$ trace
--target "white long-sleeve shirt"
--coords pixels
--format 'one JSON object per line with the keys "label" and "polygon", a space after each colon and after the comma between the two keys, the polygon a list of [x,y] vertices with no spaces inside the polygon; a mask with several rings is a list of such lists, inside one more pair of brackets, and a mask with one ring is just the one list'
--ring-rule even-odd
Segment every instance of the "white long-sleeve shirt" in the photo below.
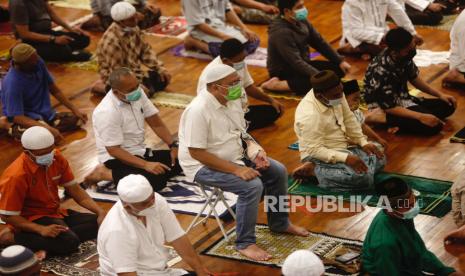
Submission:
{"label": "white long-sleeve shirt", "polygon": [[414,9],[421,11],[425,11],[428,6],[435,1],[433,0],[405,0],[405,4],[406,4],[413,8]]}
{"label": "white long-sleeve shirt", "polygon": [[413,24],[407,15],[402,4],[403,4],[403,0],[346,0],[342,7],[342,16],[343,36],[341,40],[341,46],[345,45],[348,42],[354,48],[358,46],[363,42],[378,45],[389,28],[386,21],[387,15],[391,17],[399,27],[403,27],[413,35],[416,34]]}
{"label": "white long-sleeve shirt", "polygon": [[451,42],[450,49],[450,55],[449,59],[450,63],[450,68],[452,69],[456,68],[459,72],[465,72],[465,11],[462,11],[455,21],[450,33],[450,38]]}

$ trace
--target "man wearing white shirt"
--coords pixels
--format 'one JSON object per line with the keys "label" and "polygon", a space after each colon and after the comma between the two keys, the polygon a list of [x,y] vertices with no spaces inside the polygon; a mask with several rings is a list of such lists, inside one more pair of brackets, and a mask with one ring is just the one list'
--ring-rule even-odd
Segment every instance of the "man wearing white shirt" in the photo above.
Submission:
{"label": "man wearing white shirt", "polygon": [[449,68],[449,72],[446,76],[443,81],[443,85],[447,86],[449,85],[461,87],[463,89],[465,89],[465,28],[465,13],[463,10],[454,23],[450,33],[450,38],[451,42],[450,47],[450,51],[451,53],[449,59],[450,63]]}
{"label": "man wearing white shirt", "polygon": [[[217,57],[206,66],[200,75],[197,90],[197,94],[207,90],[205,90],[206,84],[206,74],[212,66],[219,64],[225,64],[235,68],[240,77],[243,89],[241,98],[240,98],[245,114],[245,118],[249,123],[248,130],[252,130],[265,127],[271,124],[275,121],[282,115],[284,107],[283,105],[272,97],[266,94],[254,84],[254,81],[249,72],[245,59],[247,53],[243,44],[238,40],[233,38],[224,41],[221,45],[220,50],[220,55]],[[263,102],[269,103],[269,105],[255,105],[249,106],[248,100],[248,96]]]}
{"label": "man wearing white shirt", "polygon": [[[97,246],[101,275],[108,276],[124,276],[149,275],[154,276],[159,275],[167,276],[194,275],[205,276],[210,274],[202,265],[198,256],[165,199],[153,190],[147,179],[141,175],[129,175],[120,180],[117,190],[120,199],[110,210],[99,230],[97,241]],[[196,273],[189,273],[185,270],[168,268],[169,255],[167,249],[164,245],[166,241],[170,243],[185,262],[194,269]]]}
{"label": "man wearing white shirt", "polygon": [[389,15],[397,25],[404,28],[417,38],[419,44],[422,44],[422,38],[418,36],[411,21],[408,17],[402,5],[403,3],[398,0],[348,0],[343,3],[341,15],[342,19],[343,34],[338,51],[341,54],[351,55],[352,54],[367,54],[374,56],[381,52],[384,47],[381,44],[382,41],[389,28],[387,24],[387,16]]}
{"label": "man wearing white shirt", "polygon": [[[182,171],[176,159],[178,144],[158,114],[158,110],[144,93],[135,74],[129,68],[120,68],[113,71],[110,76],[111,89],[95,109],[92,118],[98,153],[98,160],[103,165],[97,167],[86,179],[86,184],[92,184],[102,180],[112,180],[117,184],[120,179],[130,174],[141,174],[147,178],[156,192],[165,187],[168,179]],[[145,121],[159,138],[169,146],[170,150],[161,150],[155,151],[145,146]]]}
{"label": "man wearing white shirt", "polygon": [[[262,261],[269,260],[272,256],[256,245],[255,227],[258,213],[258,207],[264,188],[267,195],[277,200],[282,196],[287,196],[287,170],[282,164],[268,157],[263,149],[245,132],[245,122],[243,109],[239,99],[242,94],[240,78],[235,69],[225,64],[217,64],[210,67],[206,74],[206,91],[200,92],[186,109],[181,118],[179,130],[180,146],[179,157],[181,165],[186,175],[190,179],[208,186],[214,186],[239,195],[236,207],[237,220],[236,233],[237,231],[236,249],[245,256],[253,260]],[[267,210],[268,224],[271,230],[275,232],[284,232],[304,236],[308,236],[308,231],[289,222],[288,212],[278,208]],[[244,155],[243,143],[248,146]]]}

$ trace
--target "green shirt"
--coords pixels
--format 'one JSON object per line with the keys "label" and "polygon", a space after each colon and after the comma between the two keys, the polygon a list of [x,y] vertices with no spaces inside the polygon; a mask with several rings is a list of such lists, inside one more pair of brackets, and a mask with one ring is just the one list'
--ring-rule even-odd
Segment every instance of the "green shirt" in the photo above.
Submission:
{"label": "green shirt", "polygon": [[382,209],[375,217],[370,226],[363,245],[362,254],[362,274],[396,276],[424,275],[422,272],[434,273],[436,275],[449,275],[455,271],[453,268],[445,266],[434,254],[427,249],[422,239],[415,228],[413,220],[404,220],[390,217]]}

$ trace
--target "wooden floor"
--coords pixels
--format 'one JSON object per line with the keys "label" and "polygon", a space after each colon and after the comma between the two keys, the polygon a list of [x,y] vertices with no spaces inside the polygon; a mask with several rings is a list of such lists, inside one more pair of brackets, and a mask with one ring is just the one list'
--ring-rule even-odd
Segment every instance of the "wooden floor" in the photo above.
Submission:
{"label": "wooden floor", "polygon": [[[458,108],[455,114],[448,119],[444,132],[428,139],[405,135],[391,135],[381,132],[389,142],[387,171],[395,172],[452,181],[463,181],[465,177],[464,144],[449,144],[449,137],[464,126],[465,106],[465,99],[458,90],[441,89],[441,80],[447,69],[446,63],[421,69],[422,77],[432,85],[458,98]],[[314,213],[310,214],[299,212],[291,214],[292,221],[306,227],[310,230],[348,238],[363,240],[369,225],[377,210],[369,207],[360,213]],[[287,149],[288,145],[296,140],[293,128],[294,113],[298,102],[293,100],[281,100],[286,108],[285,114],[275,125],[253,132],[254,136],[260,141],[270,156],[282,162],[291,170],[299,163],[298,153]],[[207,62],[193,59],[174,57],[168,49],[182,42],[175,39],[163,39],[150,37],[150,42],[156,50],[159,56],[173,76],[172,84],[168,86],[168,91],[184,93],[194,95],[198,77]],[[49,66],[58,84],[72,101],[91,115],[92,111],[101,99],[90,95],[88,89],[98,77],[97,73],[56,65]],[[97,163],[95,141],[90,121],[81,131],[66,135],[66,142],[61,149],[70,162],[79,182]],[[341,34],[340,9],[342,1],[306,0],[306,5],[310,13],[310,21],[334,47],[337,47]],[[457,258],[444,250],[443,239],[446,233],[455,228],[450,214],[441,219],[420,215],[415,221],[417,228],[428,246],[445,264],[455,266]],[[214,272],[237,272],[241,275],[281,275],[278,269],[210,257],[200,256],[205,264]],[[214,221],[210,219],[205,228],[200,227],[188,234],[199,252],[221,236]],[[426,29],[417,29],[424,38],[426,43],[420,48],[432,50],[449,50],[449,33],[445,31]],[[5,137],[0,137],[0,172],[5,169],[21,150],[19,143]],[[172,132],[177,132],[179,120],[182,110],[167,108],[160,108],[162,117]],[[179,0],[157,0],[156,4],[160,6],[165,15],[181,15]],[[347,77],[362,79],[367,65],[365,61],[348,58],[353,67],[353,73]],[[69,22],[89,13],[89,11],[57,8],[59,14]],[[251,73],[257,84],[264,81],[269,77],[265,68],[250,67]],[[266,48],[267,38],[266,26],[249,26],[260,35],[262,46]],[[14,39],[3,36],[0,39],[0,51],[6,50],[14,43]],[[183,227],[187,227],[192,217],[185,215],[176,215]],[[150,145],[154,145],[160,140],[149,130],[147,137]],[[91,33],[93,43],[89,49],[94,50],[101,33]],[[260,205],[259,222],[266,223],[266,217]],[[77,207],[74,202],[65,202],[67,206]],[[110,204],[101,204],[106,208],[111,208]],[[7,0],[0,0],[0,4],[5,4]],[[58,110],[64,108],[57,105]]]}

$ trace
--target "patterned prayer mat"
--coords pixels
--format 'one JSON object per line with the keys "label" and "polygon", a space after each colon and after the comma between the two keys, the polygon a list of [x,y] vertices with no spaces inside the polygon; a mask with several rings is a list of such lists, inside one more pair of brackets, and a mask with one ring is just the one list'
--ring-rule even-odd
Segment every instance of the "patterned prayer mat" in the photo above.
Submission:
{"label": "patterned prayer mat", "polygon": [[457,132],[454,136],[450,138],[450,142],[463,143],[465,143],[465,128],[462,128],[461,130]]}
{"label": "patterned prayer mat", "polygon": [[358,275],[360,264],[359,258],[349,264],[344,264],[334,260],[339,256],[350,252],[361,253],[363,241],[346,239],[328,235],[323,233],[317,233],[311,232],[309,237],[300,237],[292,235],[271,232],[267,225],[256,225],[256,229],[257,245],[267,250],[274,257],[269,261],[254,261],[245,257],[235,250],[233,242],[236,238],[235,227],[228,232],[228,237],[232,242],[228,242],[222,237],[202,252],[205,255],[236,260],[249,263],[277,267],[281,267],[287,257],[293,252],[300,249],[310,250],[319,256],[323,261],[325,265],[326,275]]}
{"label": "patterned prayer mat", "polygon": [[[68,256],[58,257],[50,257],[43,261],[41,271],[43,272],[47,272],[62,276],[96,276],[100,275],[99,270],[98,254],[97,249],[97,244],[96,240],[92,240],[82,243],[79,247],[79,251]],[[167,247],[169,250],[169,256],[168,267],[170,267],[181,261],[181,258],[172,247]]]}
{"label": "patterned prayer mat", "polygon": [[443,19],[440,24],[436,26],[420,25],[415,25],[416,27],[421,28],[435,29],[447,31],[450,31],[455,21],[458,16],[458,14],[454,14],[452,15],[445,15]]}
{"label": "patterned prayer mat", "polygon": [[91,0],[50,0],[50,4],[58,7],[69,8],[81,9],[86,10],[91,10],[90,1]]}
{"label": "patterned prayer mat", "polygon": [[184,16],[160,16],[160,23],[145,31],[147,34],[164,37],[169,37],[183,39],[188,35],[187,30],[187,22]]}
{"label": "patterned prayer mat", "polygon": [[185,109],[190,102],[194,99],[194,96],[180,93],[169,92],[159,91],[161,92],[156,92],[152,97],[151,99],[152,103],[159,107],[167,107],[179,109]]}
{"label": "patterned prayer mat", "polygon": [[[445,216],[451,209],[452,199],[450,190],[453,183],[452,182],[433,179],[385,172],[381,172],[375,176],[375,183],[378,183],[390,177],[399,177],[408,183],[411,188],[415,190],[417,201],[418,199],[421,209],[421,214],[439,217]],[[315,177],[307,179],[302,183],[300,183],[289,176],[288,185],[288,190],[290,195],[313,196],[325,195],[342,197],[344,201],[350,201],[355,198],[352,196],[360,196],[357,200],[364,200],[364,197],[371,196],[370,200],[365,203],[369,206],[376,207],[379,201],[379,198],[374,191],[358,192],[337,192],[322,188],[319,187],[317,180]]]}

